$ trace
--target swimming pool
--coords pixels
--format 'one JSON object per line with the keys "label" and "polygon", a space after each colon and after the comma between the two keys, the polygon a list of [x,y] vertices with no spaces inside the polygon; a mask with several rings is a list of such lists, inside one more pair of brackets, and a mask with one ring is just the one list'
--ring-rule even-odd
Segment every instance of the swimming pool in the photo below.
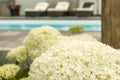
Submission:
{"label": "swimming pool", "polygon": [[66,31],[72,26],[76,25],[83,26],[85,31],[101,31],[101,20],[0,20],[0,30],[29,30],[33,28],[42,26],[47,25],[52,26],[57,29],[60,30]]}

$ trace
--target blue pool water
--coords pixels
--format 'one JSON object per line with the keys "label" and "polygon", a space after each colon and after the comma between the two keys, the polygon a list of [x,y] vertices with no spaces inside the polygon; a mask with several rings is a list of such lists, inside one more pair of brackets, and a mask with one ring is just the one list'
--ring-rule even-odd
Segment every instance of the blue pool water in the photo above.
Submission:
{"label": "blue pool water", "polygon": [[83,26],[85,31],[101,31],[101,21],[99,20],[0,20],[0,30],[28,30],[38,27],[46,25],[52,26],[57,29],[59,30],[63,30],[66,31],[72,26],[76,25]]}

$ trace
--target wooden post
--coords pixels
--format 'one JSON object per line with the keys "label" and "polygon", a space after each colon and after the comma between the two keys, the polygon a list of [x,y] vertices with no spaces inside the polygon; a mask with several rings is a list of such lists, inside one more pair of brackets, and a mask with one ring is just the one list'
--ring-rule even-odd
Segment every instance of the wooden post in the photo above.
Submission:
{"label": "wooden post", "polygon": [[115,48],[120,49],[120,0],[102,0],[102,42],[110,45],[114,47]]}

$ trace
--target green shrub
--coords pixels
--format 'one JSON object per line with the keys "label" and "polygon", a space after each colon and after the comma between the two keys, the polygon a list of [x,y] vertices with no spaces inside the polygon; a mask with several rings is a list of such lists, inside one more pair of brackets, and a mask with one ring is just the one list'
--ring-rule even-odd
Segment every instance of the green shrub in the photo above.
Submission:
{"label": "green shrub", "polygon": [[19,80],[28,80],[28,78],[26,77],[22,78]]}
{"label": "green shrub", "polygon": [[78,33],[82,31],[83,31],[83,27],[81,26],[73,26],[69,28],[69,32],[74,33]]}

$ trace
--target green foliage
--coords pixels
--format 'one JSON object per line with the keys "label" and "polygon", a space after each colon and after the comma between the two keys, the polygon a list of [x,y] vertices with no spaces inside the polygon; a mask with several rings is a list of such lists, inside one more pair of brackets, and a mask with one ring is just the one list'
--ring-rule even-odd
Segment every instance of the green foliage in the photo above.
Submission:
{"label": "green foliage", "polygon": [[18,80],[16,78],[12,78],[10,79],[6,79],[9,80]]}
{"label": "green foliage", "polygon": [[26,77],[24,77],[20,79],[18,80],[28,80],[28,78]]}
{"label": "green foliage", "polygon": [[69,32],[74,33],[78,33],[84,30],[82,26],[73,26],[69,28]]}
{"label": "green foliage", "polygon": [[17,79],[18,79],[26,77],[28,77],[29,68],[25,68],[27,69],[21,69],[17,76],[16,75]]}
{"label": "green foliage", "polygon": [[13,78],[8,79],[0,78],[0,80],[17,80],[15,77]]}

